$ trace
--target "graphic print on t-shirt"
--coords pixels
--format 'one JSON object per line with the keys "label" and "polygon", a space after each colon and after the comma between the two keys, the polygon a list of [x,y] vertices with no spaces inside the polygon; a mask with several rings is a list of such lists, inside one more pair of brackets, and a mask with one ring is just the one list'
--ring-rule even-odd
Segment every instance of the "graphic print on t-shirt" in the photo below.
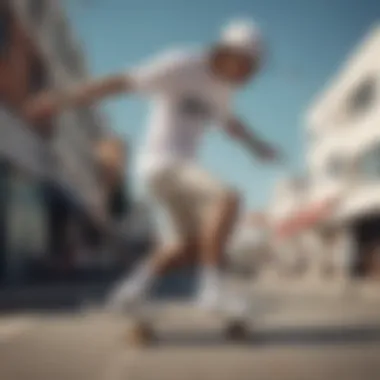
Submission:
{"label": "graphic print on t-shirt", "polygon": [[179,106],[178,104],[179,111],[184,117],[189,118],[195,118],[204,120],[209,119],[212,115],[212,110],[211,105],[202,99],[198,97],[194,96],[185,96],[179,100]]}

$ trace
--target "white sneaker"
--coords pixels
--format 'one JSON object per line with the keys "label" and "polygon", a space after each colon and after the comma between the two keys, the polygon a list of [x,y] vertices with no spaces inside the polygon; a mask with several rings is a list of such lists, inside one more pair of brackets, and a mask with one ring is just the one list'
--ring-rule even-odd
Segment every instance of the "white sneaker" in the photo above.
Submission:
{"label": "white sneaker", "polygon": [[127,287],[125,286],[111,293],[111,297],[107,300],[106,305],[106,310],[110,312],[117,313],[128,313],[134,311],[139,308],[144,299],[145,298],[141,292],[137,292],[131,287]]}
{"label": "white sneaker", "polygon": [[230,319],[245,319],[248,314],[249,310],[249,305],[246,299],[243,297],[235,295],[236,296],[231,296],[224,298],[220,306],[220,312],[226,317]]}
{"label": "white sneaker", "polygon": [[245,318],[249,311],[249,305],[246,299],[239,295],[232,295],[234,294],[225,295],[220,291],[210,291],[201,293],[197,300],[197,307],[208,312],[215,312],[224,316],[230,319],[240,319]]}
{"label": "white sneaker", "polygon": [[221,304],[221,297],[219,292],[217,291],[202,291],[196,300],[196,306],[201,309],[210,312],[218,312],[220,308]]}
{"label": "white sneaker", "polygon": [[224,293],[224,284],[221,280],[219,276],[214,277],[204,278],[200,285],[199,292],[197,298],[197,306],[202,309],[206,311],[213,312],[218,312],[221,304],[222,296]]}

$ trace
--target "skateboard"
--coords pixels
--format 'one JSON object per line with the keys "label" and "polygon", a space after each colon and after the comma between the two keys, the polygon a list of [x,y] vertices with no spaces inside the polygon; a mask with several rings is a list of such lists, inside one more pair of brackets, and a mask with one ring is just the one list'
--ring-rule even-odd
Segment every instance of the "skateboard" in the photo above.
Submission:
{"label": "skateboard", "polygon": [[[142,318],[135,318],[129,326],[127,333],[127,339],[128,343],[134,346],[149,346],[157,344],[160,340],[153,322]],[[222,326],[222,332],[223,336],[228,342],[243,343],[249,339],[250,335],[248,323],[244,320],[232,319],[223,321]]]}

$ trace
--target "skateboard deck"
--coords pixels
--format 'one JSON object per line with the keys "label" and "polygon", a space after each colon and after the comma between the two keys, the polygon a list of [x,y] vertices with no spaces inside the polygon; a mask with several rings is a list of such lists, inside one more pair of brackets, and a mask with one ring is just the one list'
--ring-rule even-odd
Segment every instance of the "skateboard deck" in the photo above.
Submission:
{"label": "skateboard deck", "polygon": [[[129,327],[127,334],[127,341],[131,344],[137,346],[149,346],[156,343],[159,343],[160,339],[153,325],[144,321],[140,321],[138,320],[133,322]],[[244,342],[248,340],[250,336],[249,328],[245,322],[241,321],[231,321],[225,324],[224,324],[222,333],[227,341],[234,342]]]}
{"label": "skateboard deck", "polygon": [[[208,320],[207,325],[215,331],[215,325],[220,326],[221,333],[223,338],[230,342],[244,342],[248,340],[250,336],[249,324],[247,320],[235,318],[227,318],[204,311],[189,310],[181,315],[173,315],[169,318],[164,315],[162,319],[157,317],[157,313],[153,314],[151,311],[149,315],[141,313],[133,315],[129,320],[129,324],[126,338],[128,343],[135,346],[150,346],[160,342],[159,326],[164,322],[172,331],[181,332],[188,331],[190,335],[200,327],[198,317]],[[183,322],[178,324],[178,321]],[[201,327],[204,331],[204,326]],[[192,324],[193,326],[189,329]]]}

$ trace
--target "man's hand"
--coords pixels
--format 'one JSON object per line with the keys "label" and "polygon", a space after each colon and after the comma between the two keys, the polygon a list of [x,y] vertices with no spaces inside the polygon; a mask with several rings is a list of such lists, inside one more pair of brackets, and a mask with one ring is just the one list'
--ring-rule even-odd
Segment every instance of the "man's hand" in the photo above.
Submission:
{"label": "man's hand", "polygon": [[261,160],[268,162],[277,162],[281,161],[282,157],[279,151],[275,149],[275,148],[264,143],[262,143],[255,147],[256,153]]}
{"label": "man's hand", "polygon": [[233,117],[227,124],[226,129],[228,134],[235,139],[239,141],[256,157],[258,157],[262,160],[268,162],[276,162],[281,159],[281,155],[277,150],[261,140],[249,129],[239,120]]}
{"label": "man's hand", "polygon": [[34,121],[41,120],[45,120],[50,118],[54,116],[59,110],[59,103],[57,95],[53,93],[44,93],[37,96],[26,103],[23,109],[23,113],[27,120]]}

